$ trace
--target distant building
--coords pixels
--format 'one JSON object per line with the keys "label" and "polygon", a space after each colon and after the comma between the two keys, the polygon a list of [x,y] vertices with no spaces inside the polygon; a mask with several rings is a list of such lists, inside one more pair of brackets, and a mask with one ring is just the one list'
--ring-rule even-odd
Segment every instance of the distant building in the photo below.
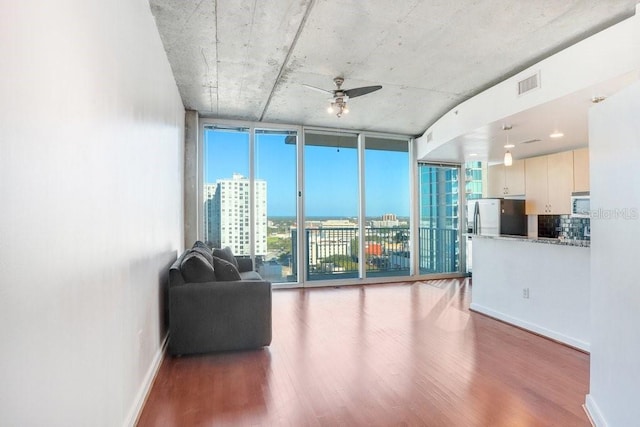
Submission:
{"label": "distant building", "polygon": [[399,227],[400,223],[395,214],[383,214],[381,220],[372,220],[372,226],[375,228],[388,228]]}
{"label": "distant building", "polygon": [[483,166],[481,162],[475,161],[477,162],[469,162],[465,163],[465,191],[467,200],[479,199],[483,197]]}
{"label": "distant building", "polygon": [[325,220],[320,222],[321,228],[357,228],[358,224],[347,219],[331,219]]}
{"label": "distant building", "polygon": [[260,256],[265,256],[267,252],[267,214],[266,203],[267,193],[266,182],[262,180],[254,180],[254,189],[255,229],[252,237],[250,227],[250,186],[249,179],[239,174],[233,174],[233,178],[217,180],[215,184],[206,184],[204,188],[205,238],[213,247],[224,247],[229,246],[236,255],[245,256],[250,255],[250,241],[255,240],[255,255]]}
{"label": "distant building", "polygon": [[309,255],[309,265],[316,265],[319,261],[335,255],[341,255],[351,257],[352,253],[352,246],[354,241],[357,237],[357,230],[354,226],[349,229],[335,228],[333,229],[329,228],[310,231],[307,232]]}

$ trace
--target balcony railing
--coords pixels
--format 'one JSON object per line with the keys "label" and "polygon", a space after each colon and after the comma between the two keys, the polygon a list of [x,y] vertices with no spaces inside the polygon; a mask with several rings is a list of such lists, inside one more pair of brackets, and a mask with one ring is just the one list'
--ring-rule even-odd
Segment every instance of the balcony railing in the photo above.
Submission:
{"label": "balcony railing", "polygon": [[[305,228],[307,246],[305,252],[307,267],[307,280],[328,280],[342,278],[359,278],[360,263],[358,255],[359,247],[359,234],[357,228]],[[408,228],[388,228],[373,227],[365,229],[365,268],[367,277],[405,276],[410,274],[410,236]],[[433,273],[454,272],[458,271],[459,234],[457,230],[442,229],[422,227],[419,231],[419,267],[422,274]],[[294,257],[293,263],[295,272],[296,261]],[[291,241],[295,241],[294,233]]]}
{"label": "balcony railing", "polygon": [[449,229],[420,227],[419,231],[419,268],[421,274],[428,274],[458,272],[460,268],[459,259],[460,246],[458,230]]}

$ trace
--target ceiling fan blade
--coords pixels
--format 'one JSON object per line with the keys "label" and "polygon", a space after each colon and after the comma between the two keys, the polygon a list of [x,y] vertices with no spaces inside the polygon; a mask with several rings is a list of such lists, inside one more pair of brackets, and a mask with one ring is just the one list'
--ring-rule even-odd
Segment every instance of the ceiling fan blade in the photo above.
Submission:
{"label": "ceiling fan blade", "polygon": [[301,85],[309,89],[324,93],[325,94],[333,95],[333,91],[323,89],[312,86],[305,84],[303,84]]}
{"label": "ceiling fan blade", "polygon": [[382,88],[381,84],[375,86],[362,87],[351,89],[345,90],[344,92],[349,98],[353,98],[355,97],[364,95],[378,90]]}

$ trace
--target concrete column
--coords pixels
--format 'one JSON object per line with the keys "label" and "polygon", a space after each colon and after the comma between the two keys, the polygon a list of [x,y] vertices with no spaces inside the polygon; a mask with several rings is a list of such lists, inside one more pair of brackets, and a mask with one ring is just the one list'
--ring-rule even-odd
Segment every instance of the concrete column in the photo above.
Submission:
{"label": "concrete column", "polygon": [[185,139],[184,162],[184,237],[185,248],[190,248],[198,238],[202,219],[202,208],[198,192],[201,172],[200,163],[198,154],[199,128],[199,117],[197,111],[187,110],[185,114]]}

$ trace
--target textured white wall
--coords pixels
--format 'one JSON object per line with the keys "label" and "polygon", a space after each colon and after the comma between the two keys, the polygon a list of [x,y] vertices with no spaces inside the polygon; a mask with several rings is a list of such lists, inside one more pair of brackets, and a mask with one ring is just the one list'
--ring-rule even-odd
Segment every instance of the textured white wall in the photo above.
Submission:
{"label": "textured white wall", "polygon": [[131,422],[144,387],[160,354],[162,340],[166,335],[163,298],[167,267],[183,245],[183,141],[184,111],[169,65],[146,0],[111,0],[15,1],[1,0],[0,51],[0,343],[0,425],[115,426]]}
{"label": "textured white wall", "polygon": [[598,426],[637,426],[640,419],[640,406],[637,401],[640,390],[640,287],[638,281],[638,247],[640,240],[640,175],[637,170],[640,154],[640,81],[591,109],[589,120],[591,195],[591,207],[599,216],[591,218],[591,288],[591,314],[592,330],[590,390],[586,403]]}

